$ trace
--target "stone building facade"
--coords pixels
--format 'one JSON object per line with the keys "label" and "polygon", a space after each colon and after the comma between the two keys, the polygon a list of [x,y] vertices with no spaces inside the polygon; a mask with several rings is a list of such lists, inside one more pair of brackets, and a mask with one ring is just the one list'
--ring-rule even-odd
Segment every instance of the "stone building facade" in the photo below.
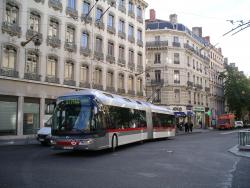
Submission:
{"label": "stone building facade", "polygon": [[145,26],[144,15],[147,4],[144,0],[101,0],[97,1],[92,0],[3,0],[0,3],[0,23],[1,27],[0,36],[0,139],[11,138],[22,138],[35,133],[37,128],[43,125],[46,119],[53,110],[56,97],[67,92],[88,88],[93,88],[113,93],[136,97],[143,97],[144,74],[145,64],[145,45],[144,41],[145,35]]}

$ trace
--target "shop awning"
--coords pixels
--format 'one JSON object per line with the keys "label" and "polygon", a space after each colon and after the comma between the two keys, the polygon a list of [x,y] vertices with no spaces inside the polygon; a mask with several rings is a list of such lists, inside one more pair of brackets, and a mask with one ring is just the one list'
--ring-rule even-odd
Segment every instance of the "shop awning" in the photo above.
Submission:
{"label": "shop awning", "polygon": [[186,117],[186,116],[185,112],[174,112],[176,118],[177,117]]}
{"label": "shop awning", "polygon": [[193,111],[187,111],[187,116],[193,116],[194,115]]}

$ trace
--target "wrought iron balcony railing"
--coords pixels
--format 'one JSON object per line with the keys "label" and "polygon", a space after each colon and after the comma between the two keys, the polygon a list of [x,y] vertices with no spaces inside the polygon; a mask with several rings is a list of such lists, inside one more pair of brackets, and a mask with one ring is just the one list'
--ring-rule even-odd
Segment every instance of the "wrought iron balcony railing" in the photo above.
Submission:
{"label": "wrought iron balcony railing", "polygon": [[108,55],[110,54],[106,55],[106,61],[112,64],[115,64],[115,60],[116,60],[114,56],[112,55]]}
{"label": "wrought iron balcony railing", "polygon": [[54,10],[58,10],[62,12],[62,5],[61,1],[57,0],[49,0],[48,2],[48,6],[53,8]]}
{"label": "wrought iron balcony railing", "polygon": [[94,89],[103,90],[103,85],[101,84],[94,83],[93,86]]}
{"label": "wrought iron balcony railing", "polygon": [[45,81],[51,83],[55,83],[59,84],[59,78],[58,78],[55,76],[46,76]]}
{"label": "wrought iron balcony railing", "polygon": [[3,22],[2,23],[2,31],[3,33],[7,33],[11,36],[18,36],[20,39],[21,35],[21,27],[19,25],[11,23],[5,21]]}
{"label": "wrought iron balcony railing", "polygon": [[60,41],[59,37],[55,36],[48,36],[47,39],[47,45],[52,47],[55,48],[60,48],[61,44],[61,39]]}
{"label": "wrought iron balcony railing", "polygon": [[86,56],[90,56],[91,54],[91,50],[89,48],[81,47],[80,48],[80,54]]}
{"label": "wrought iron balcony railing", "polygon": [[76,85],[76,81],[74,80],[69,79],[65,79],[64,81],[64,85],[75,86]]}
{"label": "wrought iron balcony railing", "polygon": [[66,50],[70,52],[76,52],[77,48],[76,44],[73,42],[65,42],[64,46],[65,50]]}
{"label": "wrought iron balcony railing", "polygon": [[78,12],[75,8],[67,7],[66,10],[66,15],[68,15],[74,19],[77,20],[78,18]]}
{"label": "wrought iron balcony railing", "polygon": [[0,75],[3,76],[11,77],[18,78],[19,76],[19,72],[13,69],[5,68],[1,68],[0,71]]}
{"label": "wrought iron balcony railing", "polygon": [[24,73],[24,79],[33,80],[37,81],[41,81],[41,75],[34,73]]}
{"label": "wrought iron balcony railing", "polygon": [[90,88],[90,83],[86,82],[88,81],[83,82],[85,81],[80,81],[80,82],[79,86],[85,88]]}

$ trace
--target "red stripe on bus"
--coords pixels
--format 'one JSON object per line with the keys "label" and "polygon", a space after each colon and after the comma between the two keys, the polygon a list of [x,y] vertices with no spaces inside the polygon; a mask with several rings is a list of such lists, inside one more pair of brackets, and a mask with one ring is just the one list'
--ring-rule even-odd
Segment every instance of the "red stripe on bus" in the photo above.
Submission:
{"label": "red stripe on bus", "polygon": [[119,128],[121,129],[107,129],[107,132],[122,132],[135,131],[142,130],[146,130],[146,128],[123,128],[125,129]]}
{"label": "red stripe on bus", "polygon": [[74,146],[79,144],[79,142],[73,141],[58,141],[57,140],[56,145],[63,146]]}

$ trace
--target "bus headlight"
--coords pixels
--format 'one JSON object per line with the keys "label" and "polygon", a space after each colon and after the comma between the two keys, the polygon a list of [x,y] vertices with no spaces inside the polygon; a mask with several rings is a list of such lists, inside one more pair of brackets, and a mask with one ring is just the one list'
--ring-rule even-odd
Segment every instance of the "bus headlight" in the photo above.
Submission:
{"label": "bus headlight", "polygon": [[89,145],[94,143],[94,139],[90,139],[92,138],[88,139],[85,139],[80,141],[79,144],[80,145]]}

